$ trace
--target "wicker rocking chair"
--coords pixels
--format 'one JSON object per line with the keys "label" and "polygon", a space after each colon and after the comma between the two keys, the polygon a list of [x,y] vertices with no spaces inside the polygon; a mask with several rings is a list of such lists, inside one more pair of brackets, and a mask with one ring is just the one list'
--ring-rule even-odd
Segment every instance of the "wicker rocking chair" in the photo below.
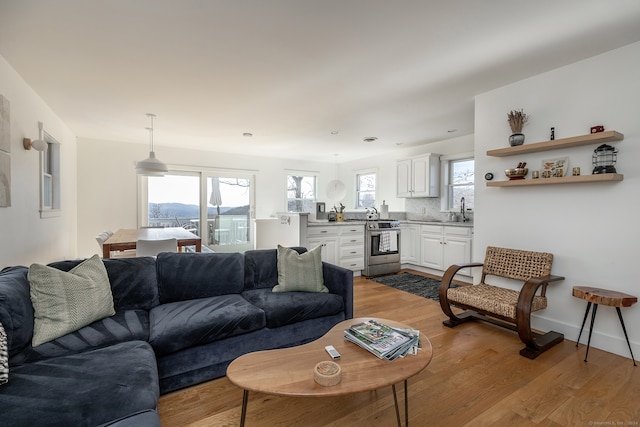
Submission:
{"label": "wicker rocking chair", "polygon": [[[552,254],[494,247],[487,247],[484,263],[455,264],[448,268],[443,277],[440,290],[440,304],[443,312],[450,318],[442,323],[450,328],[473,319],[485,321],[518,332],[520,338],[526,346],[519,353],[532,360],[554,345],[564,340],[563,334],[551,331],[543,334],[531,330],[531,312],[547,308],[546,288],[549,283],[564,280],[565,277],[550,275],[553,258]],[[483,267],[480,284],[450,288],[454,276],[461,268]],[[486,284],[487,275],[525,281],[520,291],[492,285]],[[456,315],[451,309],[451,305],[468,311]]]}

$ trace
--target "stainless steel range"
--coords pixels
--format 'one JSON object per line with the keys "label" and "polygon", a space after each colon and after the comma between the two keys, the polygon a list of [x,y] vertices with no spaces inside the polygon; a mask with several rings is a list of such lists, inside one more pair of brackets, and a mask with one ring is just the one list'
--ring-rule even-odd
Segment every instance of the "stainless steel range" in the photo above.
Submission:
{"label": "stainless steel range", "polygon": [[365,267],[363,271],[363,276],[373,276],[396,273],[400,271],[400,225],[399,221],[391,220],[380,220],[376,221],[367,221],[365,225]]}

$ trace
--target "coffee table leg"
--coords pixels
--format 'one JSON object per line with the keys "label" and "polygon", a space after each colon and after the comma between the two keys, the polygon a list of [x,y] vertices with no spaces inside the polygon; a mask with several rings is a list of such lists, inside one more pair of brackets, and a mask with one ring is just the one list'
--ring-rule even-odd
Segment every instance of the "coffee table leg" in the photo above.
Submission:
{"label": "coffee table leg", "polygon": [[394,400],[396,416],[397,418],[397,423],[398,427],[401,427],[401,420],[399,412],[399,408],[398,404],[397,395],[395,384],[393,384],[392,387]]}
{"label": "coffee table leg", "polygon": [[[395,383],[392,387],[395,407],[398,427],[402,427],[401,421],[401,417],[399,412],[399,408]],[[408,427],[408,410],[409,412],[408,405],[408,385],[407,380],[404,380],[404,386],[405,408],[405,427]]]}
{"label": "coffee table leg", "polygon": [[408,427],[408,414],[409,410],[408,405],[408,386],[406,378],[404,381],[405,406],[405,427]]}
{"label": "coffee table leg", "polygon": [[248,400],[248,396],[249,392],[248,390],[244,390],[243,393],[243,398],[241,414],[240,427],[244,427],[245,423],[246,416],[246,412]]}

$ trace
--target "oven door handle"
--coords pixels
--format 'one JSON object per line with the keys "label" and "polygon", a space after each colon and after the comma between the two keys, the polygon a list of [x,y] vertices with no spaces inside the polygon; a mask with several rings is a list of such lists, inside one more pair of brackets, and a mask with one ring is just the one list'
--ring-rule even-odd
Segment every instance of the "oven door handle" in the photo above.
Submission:
{"label": "oven door handle", "polygon": [[[385,231],[369,231],[370,235],[373,236],[378,236]],[[389,231],[394,231],[398,234],[400,234],[400,230],[386,230]]]}

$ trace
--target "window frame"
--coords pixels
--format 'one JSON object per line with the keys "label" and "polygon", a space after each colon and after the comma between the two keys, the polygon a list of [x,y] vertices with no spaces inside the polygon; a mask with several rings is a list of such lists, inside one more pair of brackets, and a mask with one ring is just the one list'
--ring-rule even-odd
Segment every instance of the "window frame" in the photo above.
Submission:
{"label": "window frame", "polygon": [[39,210],[41,219],[44,218],[57,217],[61,215],[61,188],[60,184],[61,166],[61,145],[55,138],[45,131],[43,131],[43,140],[47,143],[47,148],[43,151],[39,153],[40,208]]}
{"label": "window frame", "polygon": [[[441,212],[458,212],[459,208],[455,206],[455,201],[452,197],[452,191],[454,187],[465,186],[471,184],[475,196],[475,157],[473,152],[467,152],[448,155],[441,156],[441,178],[442,183],[441,194]],[[455,163],[470,160],[474,161],[474,181],[460,184],[451,184],[452,179],[453,163]],[[468,211],[473,212],[475,206],[466,206]]]}
{"label": "window frame", "polygon": [[[299,213],[310,212],[313,210],[312,205],[317,201],[318,187],[318,178],[319,172],[315,171],[287,170],[285,172],[285,212]],[[308,198],[303,197],[301,198],[289,198],[289,178],[293,176],[313,179],[313,198]],[[301,210],[295,211],[290,210],[289,205],[290,201],[300,202]],[[309,211],[304,210],[305,201],[310,201]]]}
{"label": "window frame", "polygon": [[360,207],[360,193],[363,192],[359,187],[360,181],[360,177],[366,175],[374,175],[374,185],[373,194],[374,198],[372,207],[375,207],[376,202],[377,198],[378,186],[378,172],[376,168],[372,169],[366,169],[358,170],[354,171],[354,182],[355,192],[354,208],[358,210],[365,210],[369,207]]}

